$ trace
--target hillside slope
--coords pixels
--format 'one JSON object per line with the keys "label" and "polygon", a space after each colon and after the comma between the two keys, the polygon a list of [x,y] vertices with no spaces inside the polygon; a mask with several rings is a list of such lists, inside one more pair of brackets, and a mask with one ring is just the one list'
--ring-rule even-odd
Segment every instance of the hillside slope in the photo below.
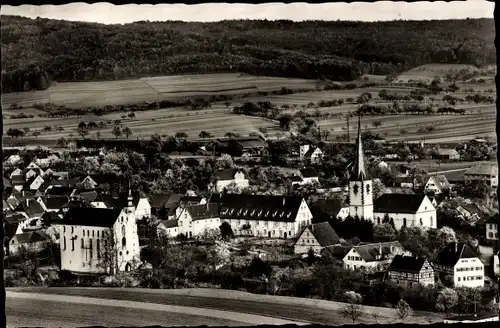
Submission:
{"label": "hillside slope", "polygon": [[359,22],[325,22],[257,21],[245,20],[208,23],[164,22],[142,22],[120,25],[109,25],[41,19],[31,19],[13,16],[2,16],[2,92],[22,91],[48,88],[52,79],[58,82],[110,80],[155,75],[190,73],[244,72],[261,75],[318,79],[327,78],[334,80],[353,80],[364,74],[387,74],[395,71],[400,72],[428,63],[468,64],[479,66],[495,63],[494,37],[495,33],[494,20],[486,19],[431,21],[402,21],[369,23]]}

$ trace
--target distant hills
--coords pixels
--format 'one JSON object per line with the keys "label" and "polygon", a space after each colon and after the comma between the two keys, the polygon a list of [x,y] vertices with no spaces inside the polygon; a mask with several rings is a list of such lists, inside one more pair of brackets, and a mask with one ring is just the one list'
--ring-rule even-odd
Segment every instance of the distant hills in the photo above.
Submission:
{"label": "distant hills", "polygon": [[107,25],[46,19],[32,19],[14,16],[2,16],[1,38],[2,54],[2,92],[13,92],[47,89],[53,80],[60,82],[97,81],[133,78],[148,76],[193,73],[241,72],[258,75],[346,81],[353,80],[365,74],[383,75],[405,71],[418,66],[431,63],[446,64],[469,64],[479,67],[497,63],[494,42],[495,28],[493,19],[479,19],[432,21],[354,22],[335,22],[309,21],[305,22],[240,20],[211,23],[167,22],[142,22],[119,25]]}

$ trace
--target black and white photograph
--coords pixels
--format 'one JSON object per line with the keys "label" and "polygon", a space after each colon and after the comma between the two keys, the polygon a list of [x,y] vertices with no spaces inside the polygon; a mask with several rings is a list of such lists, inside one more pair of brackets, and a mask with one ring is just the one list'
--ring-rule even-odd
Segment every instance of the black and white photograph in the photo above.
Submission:
{"label": "black and white photograph", "polygon": [[74,3],[55,5],[1,5],[1,74],[3,205],[3,271],[6,327],[234,326],[281,325],[380,325],[466,323],[496,326],[500,311],[499,284],[500,270],[498,178],[496,122],[496,63],[494,2],[482,0],[441,2],[263,3],[146,4]]}

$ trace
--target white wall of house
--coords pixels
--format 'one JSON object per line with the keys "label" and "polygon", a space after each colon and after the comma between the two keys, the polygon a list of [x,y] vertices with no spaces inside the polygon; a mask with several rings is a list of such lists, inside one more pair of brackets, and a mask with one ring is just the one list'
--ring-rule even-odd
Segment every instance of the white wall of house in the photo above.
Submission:
{"label": "white wall of house", "polygon": [[311,162],[313,163],[317,163],[323,156],[323,152],[318,148],[317,148],[312,152],[311,157]]}
{"label": "white wall of house", "polygon": [[141,198],[138,202],[137,206],[135,210],[135,216],[137,220],[140,220],[147,217],[151,217],[151,207],[149,202],[147,198]]}
{"label": "white wall of house", "polygon": [[[128,263],[131,269],[140,262],[140,252],[136,221],[133,212],[124,208],[112,228],[85,226],[59,225],[61,257],[61,269],[75,272],[94,273],[102,273],[106,272],[106,262],[104,259],[104,253],[107,249],[110,256],[114,256],[118,271],[126,271]],[[113,240],[104,236],[112,236]],[[114,251],[110,249],[114,244]]]}
{"label": "white wall of house", "polygon": [[382,271],[386,269],[392,261],[394,255],[409,255],[409,253],[403,249],[396,247],[393,249],[392,256],[388,257],[384,259],[377,259],[373,261],[368,262],[363,259],[354,247],[350,250],[342,260],[344,264],[344,268],[352,270],[358,270],[359,268],[363,268],[375,271]]}
{"label": "white wall of house", "polygon": [[30,162],[26,168],[29,169],[33,168],[37,169],[41,169],[40,168],[33,160],[32,162]]}
{"label": "white wall of house", "polygon": [[177,212],[178,214],[177,218],[178,226],[178,234],[183,234],[189,238],[201,235],[207,230],[215,230],[220,228],[221,222],[220,217],[215,217],[206,219],[198,220],[193,220],[193,219],[188,211],[181,207]]}
{"label": "white wall of house", "polygon": [[499,276],[500,274],[500,265],[499,256],[500,255],[496,254],[492,257],[494,257],[494,271],[495,275]]}
{"label": "white wall of house", "polygon": [[299,148],[299,155],[301,159],[304,159],[305,154],[306,154],[310,147],[310,145],[301,145]]}
{"label": "white wall of house", "polygon": [[306,228],[300,236],[294,245],[294,253],[297,254],[304,254],[308,253],[311,248],[316,254],[319,254],[323,248],[316,239],[309,228]]}
{"label": "white wall of house", "polygon": [[29,188],[32,190],[38,190],[40,187],[44,182],[43,178],[41,176],[37,176],[34,181],[30,184]]}
{"label": "white wall of house", "polygon": [[91,202],[91,206],[97,208],[107,208],[106,204],[105,203],[101,201],[96,201],[98,202]]}
{"label": "white wall of house", "polygon": [[307,178],[303,178],[303,182],[301,183],[305,184],[308,184],[319,183],[319,178],[317,177],[309,177]]}
{"label": "white wall of house", "polygon": [[159,224],[157,228],[158,234],[161,236],[166,236],[169,238],[174,238],[178,236],[179,234],[179,230],[177,225],[177,227],[173,227],[167,228],[162,224]]}
{"label": "white wall of house", "polygon": [[437,195],[442,193],[442,191],[440,185],[436,180],[435,177],[431,176],[427,182],[425,186],[425,191],[428,192],[432,191],[433,193]]}
{"label": "white wall of house", "polygon": [[380,222],[382,222],[386,214],[394,220],[394,224],[397,230],[401,229],[405,223],[407,227],[411,227],[416,226],[424,228],[437,228],[436,211],[434,206],[428,197],[424,197],[424,200],[415,214],[399,213],[382,213],[380,212],[374,213],[375,222],[373,223],[378,224],[380,218]]}
{"label": "white wall of house", "polygon": [[469,258],[465,259],[460,259],[454,267],[453,281],[455,287],[468,287],[472,288],[484,286],[484,265],[479,258]]}
{"label": "white wall of house", "polygon": [[[351,216],[354,217],[356,216],[361,217],[367,220],[373,220],[374,216],[373,208],[372,181],[368,180],[369,181],[349,181],[349,191],[350,207],[349,211]],[[357,193],[353,192],[355,191],[354,186],[357,185],[358,189]]]}
{"label": "white wall of house", "polygon": [[346,219],[349,215],[349,206],[347,206],[342,208],[341,208],[338,214],[337,213],[337,218],[344,219]]}
{"label": "white wall of house", "polygon": [[245,178],[245,175],[241,172],[237,172],[234,177],[234,179],[228,180],[217,180],[216,183],[216,188],[217,192],[223,192],[224,189],[233,183],[239,188],[243,189],[249,187],[249,180]]}
{"label": "white wall of house", "polygon": [[472,183],[478,181],[484,181],[489,185],[495,189],[498,185],[498,175],[481,175],[465,174],[465,182],[468,183]]}
{"label": "white wall of house", "polygon": [[23,173],[23,171],[21,169],[17,168],[15,169],[11,172],[9,177],[10,177],[11,180],[13,178],[11,177],[22,175]]}
{"label": "white wall of house", "polygon": [[486,226],[486,239],[490,241],[498,240],[498,225],[494,223],[487,223]]}

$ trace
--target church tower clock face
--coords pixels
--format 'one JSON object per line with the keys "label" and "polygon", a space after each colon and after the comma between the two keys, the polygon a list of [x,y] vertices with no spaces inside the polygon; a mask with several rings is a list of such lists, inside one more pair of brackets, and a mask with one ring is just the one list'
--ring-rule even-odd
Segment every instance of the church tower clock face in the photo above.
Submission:
{"label": "church tower clock face", "polygon": [[353,189],[354,194],[357,194],[359,190],[359,186],[356,184],[354,184]]}

